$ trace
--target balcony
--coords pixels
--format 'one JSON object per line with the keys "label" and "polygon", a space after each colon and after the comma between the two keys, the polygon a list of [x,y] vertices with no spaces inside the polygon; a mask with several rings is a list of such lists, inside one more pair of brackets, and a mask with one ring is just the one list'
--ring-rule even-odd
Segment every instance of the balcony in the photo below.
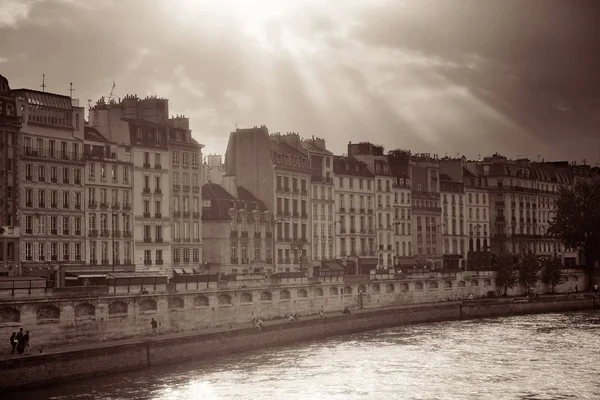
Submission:
{"label": "balcony", "polygon": [[100,234],[101,237],[108,237],[110,236],[110,232],[107,230],[102,230]]}
{"label": "balcony", "polygon": [[185,192],[189,192],[190,190],[190,185],[183,185],[183,191]]}
{"label": "balcony", "polygon": [[127,204],[123,205],[122,209],[126,211],[130,211],[131,210],[131,206],[130,204]]}
{"label": "balcony", "polygon": [[63,233],[61,234],[65,235],[69,235],[70,233],[69,229],[63,229]]}
{"label": "balcony", "polygon": [[273,259],[269,258],[268,257],[265,261],[266,264],[273,264]]}
{"label": "balcony", "polygon": [[143,240],[144,243],[152,243],[152,239],[149,237],[144,237]]}
{"label": "balcony", "polygon": [[57,203],[51,203],[51,208],[56,208],[54,209],[58,208],[58,207]]}
{"label": "balcony", "polygon": [[115,237],[116,238],[121,236],[121,231],[119,230],[113,230],[112,233],[112,237]]}
{"label": "balcony", "polygon": [[26,202],[26,207],[32,208],[33,205],[32,202]]}
{"label": "balcony", "polygon": [[254,238],[259,239],[263,238],[262,237],[261,232],[254,232]]}
{"label": "balcony", "polygon": [[63,209],[69,209],[69,204],[67,203],[63,203]]}
{"label": "balcony", "polygon": [[39,208],[45,208],[45,202],[41,201],[40,200],[38,207]]}
{"label": "balcony", "polygon": [[159,170],[163,169],[162,168],[162,165],[160,164],[155,164],[154,167],[154,169]]}
{"label": "balcony", "polygon": [[88,231],[88,236],[91,237],[97,237],[98,235],[98,231],[94,229]]}
{"label": "balcony", "polygon": [[81,180],[79,179],[75,179],[75,184],[77,185],[81,185]]}
{"label": "balcony", "polygon": [[82,233],[81,230],[76,230],[75,233],[76,236],[81,236]]}
{"label": "balcony", "polygon": [[248,231],[241,231],[241,237],[244,238],[248,238]]}
{"label": "balcony", "polygon": [[345,213],[345,207],[340,207],[339,210],[340,213]]}
{"label": "balcony", "polygon": [[68,179],[63,179],[63,184],[69,184],[70,182],[70,180]]}
{"label": "balcony", "polygon": [[64,151],[59,151],[55,149],[39,148],[35,148],[24,146],[22,146],[21,157],[26,158],[54,159],[59,159],[71,161],[82,161],[83,159],[82,154],[80,153]]}
{"label": "balcony", "polygon": [[111,208],[114,210],[118,210],[120,208],[120,204],[117,202],[111,204]]}
{"label": "balcony", "polygon": [[392,250],[392,245],[388,245],[387,248],[388,251]]}
{"label": "balcony", "polygon": [[31,175],[27,175],[26,178],[27,181],[32,181],[33,179]]}
{"label": "balcony", "polygon": [[231,230],[230,233],[230,237],[236,237],[237,239],[238,235],[238,231],[236,230]]}
{"label": "balcony", "polygon": [[185,218],[189,218],[190,216],[190,212],[188,211],[184,211],[183,213],[183,217]]}
{"label": "balcony", "polygon": [[239,262],[238,258],[231,258],[230,260],[230,264],[238,264]]}
{"label": "balcony", "polygon": [[144,187],[142,193],[145,194],[149,194],[151,193],[150,188],[146,187],[145,189]]}
{"label": "balcony", "polygon": [[156,265],[163,265],[163,262],[165,262],[161,259],[157,259],[156,261]]}
{"label": "balcony", "polygon": [[107,259],[102,259],[101,262],[101,264],[105,265],[109,265],[109,260]]}
{"label": "balcony", "polygon": [[293,218],[297,218],[299,217],[299,213],[297,212],[293,212],[292,215]]}
{"label": "balcony", "polygon": [[132,232],[128,230],[124,230],[126,231],[123,231],[123,237],[126,238],[131,238],[132,236]]}
{"label": "balcony", "polygon": [[125,265],[133,265],[132,260],[130,259],[125,259],[123,263]]}
{"label": "balcony", "polygon": [[193,186],[192,189],[193,192],[198,193],[200,191],[200,187],[198,186]]}
{"label": "balcony", "polygon": [[143,215],[144,218],[150,218],[150,213],[148,212],[144,212]]}
{"label": "balcony", "polygon": [[173,184],[172,188],[174,192],[175,191],[179,191],[181,189],[181,185],[179,184]]}
{"label": "balcony", "polygon": [[155,217],[156,219],[160,219],[162,218],[162,214],[160,213],[155,213]]}
{"label": "balcony", "polygon": [[88,204],[88,208],[94,209],[97,208],[98,204],[96,201],[90,201]]}
{"label": "balcony", "polygon": [[197,219],[201,217],[201,213],[199,212],[194,212],[192,216],[195,219]]}
{"label": "balcony", "polygon": [[356,233],[356,229],[355,228],[351,228],[350,231],[351,234],[355,234]]}
{"label": "balcony", "polygon": [[175,218],[179,218],[181,216],[181,212],[179,211],[174,211],[173,213],[173,217]]}
{"label": "balcony", "polygon": [[154,194],[157,195],[162,195],[162,190],[159,188],[158,188],[154,190]]}
{"label": "balcony", "polygon": [[81,210],[81,204],[79,203],[80,204],[76,204],[75,207],[76,210]]}
{"label": "balcony", "polygon": [[143,163],[143,168],[146,169],[150,169],[150,163],[145,163],[147,162]]}
{"label": "balcony", "polygon": [[101,202],[99,206],[100,208],[105,210],[109,208],[108,203],[104,202]]}
{"label": "balcony", "polygon": [[162,237],[158,237],[155,239],[155,243],[163,243],[163,239]]}
{"label": "balcony", "polygon": [[309,216],[305,213],[302,213],[301,216],[302,219],[307,219],[308,217]]}
{"label": "balcony", "polygon": [[306,189],[302,189],[300,192],[301,196],[306,196],[308,195],[308,191]]}
{"label": "balcony", "polygon": [[152,260],[148,259],[145,259],[144,261],[144,265],[147,266],[153,265],[152,264]]}
{"label": "balcony", "polygon": [[346,234],[346,229],[344,228],[340,228],[340,234]]}

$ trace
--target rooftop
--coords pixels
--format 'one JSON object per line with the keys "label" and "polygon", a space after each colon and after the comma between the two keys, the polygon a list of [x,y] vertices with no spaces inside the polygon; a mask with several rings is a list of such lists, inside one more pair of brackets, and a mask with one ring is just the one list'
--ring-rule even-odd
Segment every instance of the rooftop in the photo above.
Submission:
{"label": "rooftop", "polygon": [[72,110],[73,106],[72,99],[68,96],[51,93],[28,89],[16,89],[11,91],[14,95],[27,101],[29,105],[45,107],[66,110]]}

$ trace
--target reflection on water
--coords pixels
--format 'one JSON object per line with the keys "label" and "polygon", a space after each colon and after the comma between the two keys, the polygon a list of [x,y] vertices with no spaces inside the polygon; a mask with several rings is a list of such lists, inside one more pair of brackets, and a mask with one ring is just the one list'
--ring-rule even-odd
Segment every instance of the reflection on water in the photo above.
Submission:
{"label": "reflection on water", "polygon": [[14,395],[24,399],[239,399],[430,399],[600,399],[600,313],[552,314],[459,322],[446,322],[409,326],[336,337],[322,340],[228,356],[212,362],[189,363],[100,378]]}

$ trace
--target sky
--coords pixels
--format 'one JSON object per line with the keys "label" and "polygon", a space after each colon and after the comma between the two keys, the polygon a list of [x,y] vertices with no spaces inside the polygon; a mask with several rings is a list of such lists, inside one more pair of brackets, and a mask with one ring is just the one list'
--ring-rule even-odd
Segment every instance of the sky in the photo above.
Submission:
{"label": "sky", "polygon": [[114,80],[116,97],[156,95],[169,99],[170,113],[189,116],[194,137],[206,146],[205,153],[223,153],[230,132],[238,128],[266,125],[270,132],[296,132],[305,137],[325,137],[329,149],[338,155],[346,152],[348,142],[369,141],[392,148],[474,159],[498,152],[509,157],[526,156],[533,159],[600,162],[600,1],[566,0],[409,0],[0,0],[0,73],[8,78],[12,88],[24,87],[39,90],[44,73],[48,92],[68,94],[69,83],[73,81],[75,98],[85,105],[109,94]]}

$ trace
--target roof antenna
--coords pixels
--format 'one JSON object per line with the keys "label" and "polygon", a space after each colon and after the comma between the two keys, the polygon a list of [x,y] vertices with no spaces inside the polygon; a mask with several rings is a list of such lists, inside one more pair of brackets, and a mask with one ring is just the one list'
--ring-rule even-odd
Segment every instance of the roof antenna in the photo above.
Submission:
{"label": "roof antenna", "polygon": [[114,98],[115,97],[114,94],[114,90],[116,86],[116,84],[114,80],[113,83],[110,94],[109,93],[108,99]]}
{"label": "roof antenna", "polygon": [[42,77],[42,83],[40,87],[42,88],[42,92],[45,92],[46,85],[45,84],[45,74],[43,74]]}
{"label": "roof antenna", "polygon": [[70,97],[73,98],[72,93],[73,95],[73,91],[76,89],[73,88],[73,84],[71,81],[70,84],[69,93],[70,91]]}

